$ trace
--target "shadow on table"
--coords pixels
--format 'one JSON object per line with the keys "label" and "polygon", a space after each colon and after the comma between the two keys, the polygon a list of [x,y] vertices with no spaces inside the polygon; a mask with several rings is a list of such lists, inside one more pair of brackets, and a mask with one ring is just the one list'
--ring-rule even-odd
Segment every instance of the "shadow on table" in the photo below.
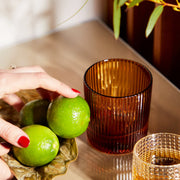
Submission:
{"label": "shadow on table", "polygon": [[81,171],[85,174],[91,179],[96,180],[131,180],[132,162],[132,153],[127,154],[115,155],[114,155],[103,153],[93,148],[88,142],[86,136],[86,134],[84,134],[78,138],[78,150],[79,154],[77,159],[75,165]]}

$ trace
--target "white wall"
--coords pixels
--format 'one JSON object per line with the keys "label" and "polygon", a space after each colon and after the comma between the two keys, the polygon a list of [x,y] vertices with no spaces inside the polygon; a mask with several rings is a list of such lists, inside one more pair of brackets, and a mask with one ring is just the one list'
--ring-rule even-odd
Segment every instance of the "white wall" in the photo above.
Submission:
{"label": "white wall", "polygon": [[0,48],[1,48],[13,45],[39,37],[40,37],[49,33],[56,29],[60,30],[77,24],[86,21],[97,18],[106,19],[106,4],[107,0],[88,0],[87,4],[83,7],[81,11],[69,20],[67,22],[63,22],[77,12],[80,7],[84,4],[86,0],[0,0]]}

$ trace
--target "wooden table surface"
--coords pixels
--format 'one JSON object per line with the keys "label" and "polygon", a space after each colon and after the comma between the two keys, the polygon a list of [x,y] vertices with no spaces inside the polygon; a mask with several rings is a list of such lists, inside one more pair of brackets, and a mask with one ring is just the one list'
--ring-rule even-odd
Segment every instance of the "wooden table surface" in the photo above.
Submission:
{"label": "wooden table surface", "polygon": [[[151,107],[149,122],[149,133],[160,132],[170,132],[180,134],[180,91],[149,63],[121,39],[115,40],[113,36],[113,32],[105,25],[101,21],[93,20],[78,25],[68,29],[63,30],[42,38],[0,50],[0,68],[7,68],[11,65],[21,66],[34,65],[41,65],[48,73],[72,87],[81,91],[81,96],[83,96],[83,76],[86,69],[95,62],[101,60],[109,58],[123,58],[137,61],[143,64],[152,72],[153,78],[153,85]],[[118,156],[108,155],[100,152],[91,147],[87,141],[85,132],[82,136],[76,138],[79,151],[79,155],[77,160],[71,164],[66,174],[55,178],[56,180],[61,179],[79,179],[77,180],[86,179],[131,179],[131,154]]]}

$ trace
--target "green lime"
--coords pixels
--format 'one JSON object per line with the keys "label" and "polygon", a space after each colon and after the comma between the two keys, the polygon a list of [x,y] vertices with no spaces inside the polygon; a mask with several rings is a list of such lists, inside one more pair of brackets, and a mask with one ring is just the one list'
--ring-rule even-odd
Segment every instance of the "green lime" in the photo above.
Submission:
{"label": "green lime", "polygon": [[59,141],[57,137],[54,132],[47,127],[40,125],[32,125],[21,128],[27,133],[28,137],[29,135],[30,142],[29,146],[26,148],[20,148],[13,146],[13,152],[15,157],[23,164],[27,166],[32,166],[36,167],[38,166],[42,166],[52,161],[56,156],[59,150]]}
{"label": "green lime", "polygon": [[47,121],[50,128],[59,136],[63,138],[73,138],[78,136],[85,132],[88,126],[90,119],[90,110],[89,106],[85,100],[82,97],[78,96],[74,98],[59,97],[55,99],[55,100],[51,102],[48,108],[47,115]]}
{"label": "green lime", "polygon": [[45,125],[47,124],[47,118],[46,120],[48,106],[49,106],[50,101],[43,99],[37,99],[39,100],[34,100],[27,103],[24,106],[21,110],[20,113],[20,121],[22,126],[26,126],[34,124],[38,124]]}

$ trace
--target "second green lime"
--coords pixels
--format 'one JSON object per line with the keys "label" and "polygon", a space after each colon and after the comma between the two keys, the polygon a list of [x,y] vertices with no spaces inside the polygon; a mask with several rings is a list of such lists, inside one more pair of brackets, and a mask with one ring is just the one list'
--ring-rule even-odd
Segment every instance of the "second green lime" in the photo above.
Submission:
{"label": "second green lime", "polygon": [[80,135],[85,132],[88,126],[90,119],[90,111],[89,106],[85,100],[82,97],[78,96],[74,98],[59,97],[52,101],[49,106],[48,108],[47,115],[47,121],[49,126],[52,130],[55,133],[59,136],[63,138],[74,138]]}
{"label": "second green lime", "polygon": [[38,100],[33,100],[25,104],[25,106],[21,109],[20,113],[20,117],[21,121],[20,121],[22,126],[26,126],[34,124],[38,124],[45,125],[47,124],[46,115],[47,117],[47,111],[50,101],[43,99],[36,99]]}

